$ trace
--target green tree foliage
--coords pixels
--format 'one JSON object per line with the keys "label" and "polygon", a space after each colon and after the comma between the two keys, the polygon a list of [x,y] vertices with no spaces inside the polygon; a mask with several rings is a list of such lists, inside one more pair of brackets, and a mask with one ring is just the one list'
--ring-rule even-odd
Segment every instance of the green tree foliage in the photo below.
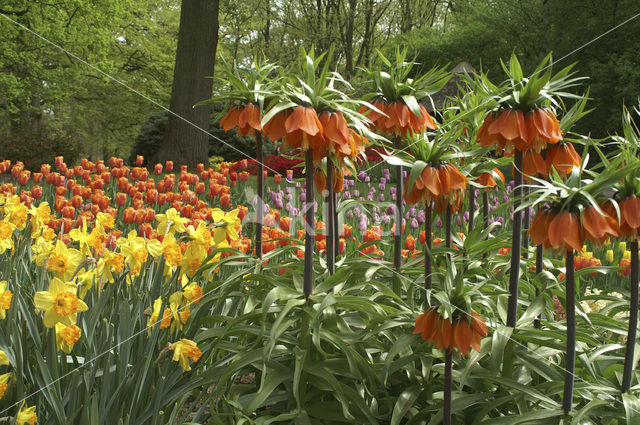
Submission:
{"label": "green tree foliage", "polygon": [[640,17],[603,36],[603,34],[640,12],[640,3],[632,0],[597,2],[577,0],[497,0],[489,2],[459,1],[445,26],[418,29],[397,37],[391,45],[410,46],[425,70],[436,64],[449,63],[453,66],[463,60],[488,73],[490,77],[500,78],[500,59],[506,60],[513,51],[521,58],[525,71],[529,72],[549,52],[553,52],[554,60],[558,60],[567,55],[560,67],[577,61],[576,72],[590,77],[590,107],[595,108],[588,120],[583,120],[575,130],[601,137],[618,130],[623,103],[634,102],[640,94],[640,68],[636,53],[640,48],[640,39],[634,35],[640,33]]}
{"label": "green tree foliage", "polygon": [[[87,156],[102,157],[112,153],[126,153],[140,124],[153,108],[151,103],[78,60],[74,55],[156,101],[167,104],[175,45],[171,42],[177,31],[177,9],[174,1],[158,0],[125,1],[107,0],[96,2],[76,0],[44,1],[40,0],[11,0],[0,2],[0,12],[6,16],[0,18],[0,135],[6,138],[29,133],[35,138],[54,130],[60,130],[84,145]],[[34,32],[72,53],[66,53],[29,31]]]}

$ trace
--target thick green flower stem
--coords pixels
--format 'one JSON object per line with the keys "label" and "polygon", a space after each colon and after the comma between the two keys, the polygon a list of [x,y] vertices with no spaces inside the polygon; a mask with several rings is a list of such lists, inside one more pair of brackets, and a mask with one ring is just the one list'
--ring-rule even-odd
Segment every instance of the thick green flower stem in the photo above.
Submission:
{"label": "thick green flower stem", "polygon": [[431,257],[432,239],[431,241],[432,223],[432,203],[428,200],[425,204],[425,245],[425,261],[424,259],[425,267],[425,309],[429,306],[427,295],[428,291],[432,288],[432,278],[431,274],[432,272]]}
{"label": "thick green flower stem", "polygon": [[447,349],[445,356],[444,381],[443,425],[451,425],[451,407],[452,373],[452,350]]}
{"label": "thick green flower stem", "polygon": [[342,229],[339,229],[338,224],[339,220],[338,219],[338,213],[337,208],[338,204],[337,199],[337,195],[332,188],[331,193],[330,201],[332,204],[333,217],[334,237],[334,264],[336,258],[339,254],[340,250],[339,249],[340,236]]}
{"label": "thick green flower stem", "polygon": [[[394,267],[399,271],[402,264],[402,239],[403,235],[402,228],[403,228],[402,223],[403,216],[402,212],[403,188],[403,169],[401,165],[395,166],[396,188],[396,201],[395,224],[394,247]],[[401,148],[400,136],[395,136],[394,142],[396,150]]]}
{"label": "thick green flower stem", "polygon": [[448,248],[452,248],[452,214],[449,208],[448,207],[446,212],[445,219],[445,246]]}
{"label": "thick green flower stem", "polygon": [[303,291],[306,299],[312,294],[313,280],[313,272],[314,238],[313,226],[314,214],[314,173],[313,154],[311,149],[307,149],[305,159],[305,171],[306,183],[305,188],[306,194],[304,210],[305,212],[305,253],[304,274]]}
{"label": "thick green flower stem", "polygon": [[[541,244],[536,247],[535,267],[536,271],[536,276],[540,274],[543,270],[543,245]],[[539,315],[534,321],[534,327],[539,330],[541,326],[540,317]],[[539,288],[536,287],[536,298],[539,294]]]}
{"label": "thick green flower stem", "polygon": [[264,199],[264,167],[263,144],[262,134],[256,131],[256,151],[257,173],[257,194],[256,217],[255,249],[256,254],[258,258],[262,258],[262,239]]}
{"label": "thick green flower stem", "polygon": [[566,300],[565,304],[567,332],[566,347],[565,378],[563,400],[563,408],[565,415],[568,415],[572,408],[573,390],[574,384],[576,332],[575,313],[575,290],[574,267],[574,254],[573,250],[568,250],[566,257]]}
{"label": "thick green flower stem", "polygon": [[514,155],[515,157],[515,166],[514,175],[515,185],[512,193],[515,200],[514,205],[514,211],[512,237],[511,262],[510,267],[509,292],[510,292],[508,303],[507,316],[507,326],[515,328],[517,316],[518,294],[518,286],[520,271],[520,264],[522,233],[522,212],[517,210],[519,209],[522,187],[522,169],[523,155],[521,151],[516,150]]}
{"label": "thick green flower stem", "polygon": [[637,336],[638,314],[639,293],[638,256],[638,240],[633,240],[630,244],[631,259],[630,262],[631,269],[630,278],[630,310],[628,330],[622,386],[622,392],[626,392],[630,389],[634,364],[634,350]]}
{"label": "thick green flower stem", "polygon": [[468,233],[471,233],[474,227],[475,204],[475,187],[471,185],[469,187],[469,206],[468,229]]}
{"label": "thick green flower stem", "polygon": [[327,267],[331,276],[335,271],[335,240],[334,203],[332,202],[334,198],[333,181],[333,166],[330,160],[327,160],[327,180],[326,178],[328,192],[327,201],[328,210],[326,228],[326,243],[327,263]]}
{"label": "thick green flower stem", "polygon": [[[529,228],[531,219],[530,214],[530,208],[526,208],[524,211],[524,219],[523,228],[524,232],[522,245],[524,246],[524,250],[522,253],[522,258],[527,259],[529,256],[529,236],[527,232]],[[523,197],[526,198],[529,196],[529,188],[525,187],[523,189]]]}

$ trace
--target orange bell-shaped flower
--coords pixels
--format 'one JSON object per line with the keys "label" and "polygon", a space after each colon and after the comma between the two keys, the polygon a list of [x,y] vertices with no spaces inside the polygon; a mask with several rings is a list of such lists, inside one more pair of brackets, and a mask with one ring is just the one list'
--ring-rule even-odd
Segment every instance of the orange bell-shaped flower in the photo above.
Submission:
{"label": "orange bell-shaped flower", "polygon": [[582,224],[585,234],[585,238],[594,242],[595,244],[600,245],[610,236],[616,237],[620,236],[620,231],[617,220],[608,215],[603,215],[597,211],[595,207],[591,206],[585,209],[582,215]]}
{"label": "orange bell-shaped flower", "polygon": [[549,243],[551,247],[558,248],[562,251],[566,251],[570,249],[578,251],[582,249],[584,240],[580,223],[580,218],[567,211],[556,214],[550,221],[548,229],[548,233]]}
{"label": "orange bell-shaped flower", "polygon": [[622,233],[627,239],[636,240],[640,238],[639,230],[640,228],[640,199],[634,195],[631,195],[620,202],[620,229]]}

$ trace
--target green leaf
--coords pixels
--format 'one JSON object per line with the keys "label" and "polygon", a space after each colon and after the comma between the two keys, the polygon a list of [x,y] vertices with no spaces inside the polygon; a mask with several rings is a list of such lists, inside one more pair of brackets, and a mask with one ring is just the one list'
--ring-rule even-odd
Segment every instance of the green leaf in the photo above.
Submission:
{"label": "green leaf", "polygon": [[626,417],[627,423],[628,425],[635,424],[640,424],[640,401],[637,396],[633,395],[629,393],[623,393],[622,396]]}
{"label": "green leaf", "polygon": [[423,388],[420,386],[414,386],[405,390],[399,395],[394,407],[390,423],[392,425],[399,425],[401,421],[409,411],[413,407],[415,402],[423,391]]}

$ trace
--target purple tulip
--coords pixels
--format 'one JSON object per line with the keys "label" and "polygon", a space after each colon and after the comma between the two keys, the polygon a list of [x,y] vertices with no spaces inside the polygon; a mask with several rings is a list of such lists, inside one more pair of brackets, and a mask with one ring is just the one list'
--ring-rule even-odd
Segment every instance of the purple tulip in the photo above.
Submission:
{"label": "purple tulip", "polygon": [[410,222],[410,227],[413,229],[417,229],[419,227],[418,220],[415,218],[413,218]]}
{"label": "purple tulip", "polygon": [[385,198],[385,197],[384,193],[380,193],[377,198],[378,203],[379,202],[383,202]]}
{"label": "purple tulip", "polygon": [[349,219],[353,218],[353,210],[348,210],[346,214],[346,218]]}
{"label": "purple tulip", "polygon": [[419,224],[424,224],[426,220],[426,218],[425,213],[423,209],[419,209],[417,215],[417,219]]}
{"label": "purple tulip", "polygon": [[438,228],[442,227],[442,221],[440,217],[437,218],[435,223]]}
{"label": "purple tulip", "polygon": [[360,195],[358,190],[356,189],[355,189],[351,192],[353,193],[353,197],[356,198],[360,196],[358,195]]}

